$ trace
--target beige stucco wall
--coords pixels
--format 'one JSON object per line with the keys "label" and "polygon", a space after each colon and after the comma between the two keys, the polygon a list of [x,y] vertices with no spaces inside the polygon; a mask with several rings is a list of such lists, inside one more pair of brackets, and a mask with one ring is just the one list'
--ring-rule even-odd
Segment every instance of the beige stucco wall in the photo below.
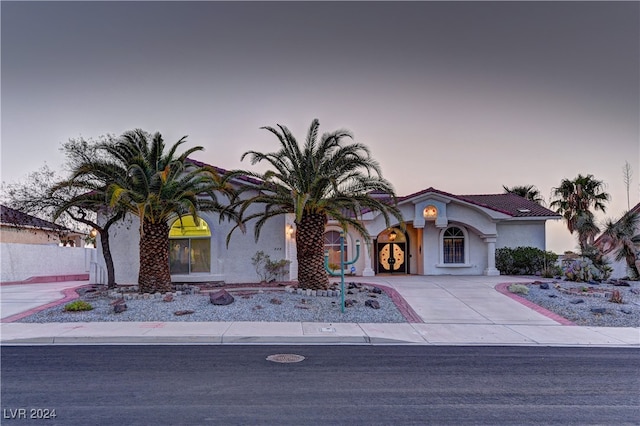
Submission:
{"label": "beige stucco wall", "polygon": [[5,243],[32,244],[43,244],[58,245],[60,242],[60,238],[57,232],[47,231],[40,229],[33,229],[2,226],[0,228],[0,242]]}

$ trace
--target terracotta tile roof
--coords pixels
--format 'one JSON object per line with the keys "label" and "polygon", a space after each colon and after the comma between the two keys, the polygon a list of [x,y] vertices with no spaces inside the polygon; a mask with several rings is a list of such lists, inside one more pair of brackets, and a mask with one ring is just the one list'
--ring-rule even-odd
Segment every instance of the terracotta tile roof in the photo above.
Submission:
{"label": "terracotta tile roof", "polygon": [[514,217],[561,217],[559,214],[537,203],[524,198],[518,195],[506,193],[508,194],[467,195],[461,195],[457,197],[481,206],[506,213]]}
{"label": "terracotta tile roof", "polygon": [[399,198],[399,201],[403,201],[423,195],[428,193],[432,193],[466,202],[506,214],[515,217],[561,217],[559,214],[536,203],[514,194],[495,194],[473,195],[457,195],[438,190],[431,187],[424,190]]}
{"label": "terracotta tile roof", "polygon": [[0,224],[18,227],[29,227],[48,230],[61,231],[69,231],[69,229],[60,225],[38,218],[0,204]]}
{"label": "terracotta tile roof", "polygon": [[[215,166],[196,160],[189,158],[188,157],[187,161],[199,167],[210,167],[214,168],[219,175],[223,176],[230,171],[216,166]],[[252,184],[258,185],[263,182],[252,177],[244,176],[239,176],[238,179],[248,182]]]}
{"label": "terracotta tile roof", "polygon": [[[457,195],[438,190],[432,187],[425,189],[406,196],[397,197],[398,203],[429,193],[435,193],[450,198],[456,199],[493,210],[506,214],[513,217],[554,217],[561,218],[559,214],[536,203],[514,194],[497,194],[475,195]],[[229,172],[227,170],[192,159],[187,160],[198,166],[206,166],[213,167],[221,176]],[[242,176],[238,179],[254,184],[261,184],[261,181],[251,177]],[[381,198],[381,194],[373,190],[370,195]],[[366,213],[369,209],[364,209],[362,213]]]}

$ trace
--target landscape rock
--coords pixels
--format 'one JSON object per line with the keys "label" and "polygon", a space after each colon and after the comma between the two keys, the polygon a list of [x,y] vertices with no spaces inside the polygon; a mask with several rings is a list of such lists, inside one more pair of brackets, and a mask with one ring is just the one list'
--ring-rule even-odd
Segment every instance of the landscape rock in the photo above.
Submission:
{"label": "landscape rock", "polygon": [[381,289],[377,287],[373,287],[371,290],[372,293],[377,294],[382,294],[382,290]]}
{"label": "landscape rock", "polygon": [[353,299],[346,299],[344,302],[344,306],[347,308],[352,307],[357,303],[357,301]]}
{"label": "landscape rock", "polygon": [[182,310],[174,312],[174,315],[178,316],[189,315],[187,314],[192,314],[195,312],[192,310]]}
{"label": "landscape rock", "polygon": [[539,286],[540,289],[548,290],[550,287],[548,283],[541,283]]}
{"label": "landscape rock", "polygon": [[367,306],[374,309],[380,309],[380,305],[378,301],[370,299],[365,301],[365,306]]}
{"label": "landscape rock", "polygon": [[234,302],[234,297],[230,295],[225,289],[218,291],[210,294],[210,302],[215,305],[228,305]]}
{"label": "landscape rock", "polygon": [[606,309],[606,308],[593,307],[592,309],[591,307],[591,312],[595,314],[605,314],[607,310]]}
{"label": "landscape rock", "polygon": [[175,299],[174,298],[173,294],[169,293],[170,294],[165,295],[163,299],[164,302],[171,302]]}
{"label": "landscape rock", "polygon": [[121,313],[127,310],[127,305],[124,303],[118,303],[113,306],[114,310],[114,313]]}
{"label": "landscape rock", "polygon": [[570,303],[573,304],[579,304],[584,303],[586,302],[582,299],[574,299],[570,300]]}

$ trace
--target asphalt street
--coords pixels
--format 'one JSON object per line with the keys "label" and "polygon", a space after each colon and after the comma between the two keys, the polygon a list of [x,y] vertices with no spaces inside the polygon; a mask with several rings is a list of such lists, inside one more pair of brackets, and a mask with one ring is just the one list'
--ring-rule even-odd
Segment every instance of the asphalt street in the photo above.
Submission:
{"label": "asphalt street", "polygon": [[[362,346],[108,346],[1,346],[2,424],[97,425],[202,425],[265,424],[269,425],[402,424],[483,424],[489,425],[564,424],[637,424],[640,417],[640,351],[629,348]],[[279,363],[265,359],[273,354],[294,354],[306,357],[301,362]]]}

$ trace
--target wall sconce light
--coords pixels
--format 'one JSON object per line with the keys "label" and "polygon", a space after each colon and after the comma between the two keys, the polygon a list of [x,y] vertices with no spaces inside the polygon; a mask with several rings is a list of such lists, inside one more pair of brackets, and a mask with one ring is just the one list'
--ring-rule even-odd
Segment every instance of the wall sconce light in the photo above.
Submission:
{"label": "wall sconce light", "polygon": [[289,238],[291,238],[293,236],[294,230],[293,226],[290,224],[288,224],[286,228],[286,233]]}
{"label": "wall sconce light", "polygon": [[96,237],[98,233],[98,231],[95,228],[91,229],[91,230],[89,234],[91,238],[96,238]]}
{"label": "wall sconce light", "polygon": [[393,242],[394,241],[395,241],[397,237],[397,232],[396,234],[395,230],[392,230],[390,234],[389,235],[389,241]]}

